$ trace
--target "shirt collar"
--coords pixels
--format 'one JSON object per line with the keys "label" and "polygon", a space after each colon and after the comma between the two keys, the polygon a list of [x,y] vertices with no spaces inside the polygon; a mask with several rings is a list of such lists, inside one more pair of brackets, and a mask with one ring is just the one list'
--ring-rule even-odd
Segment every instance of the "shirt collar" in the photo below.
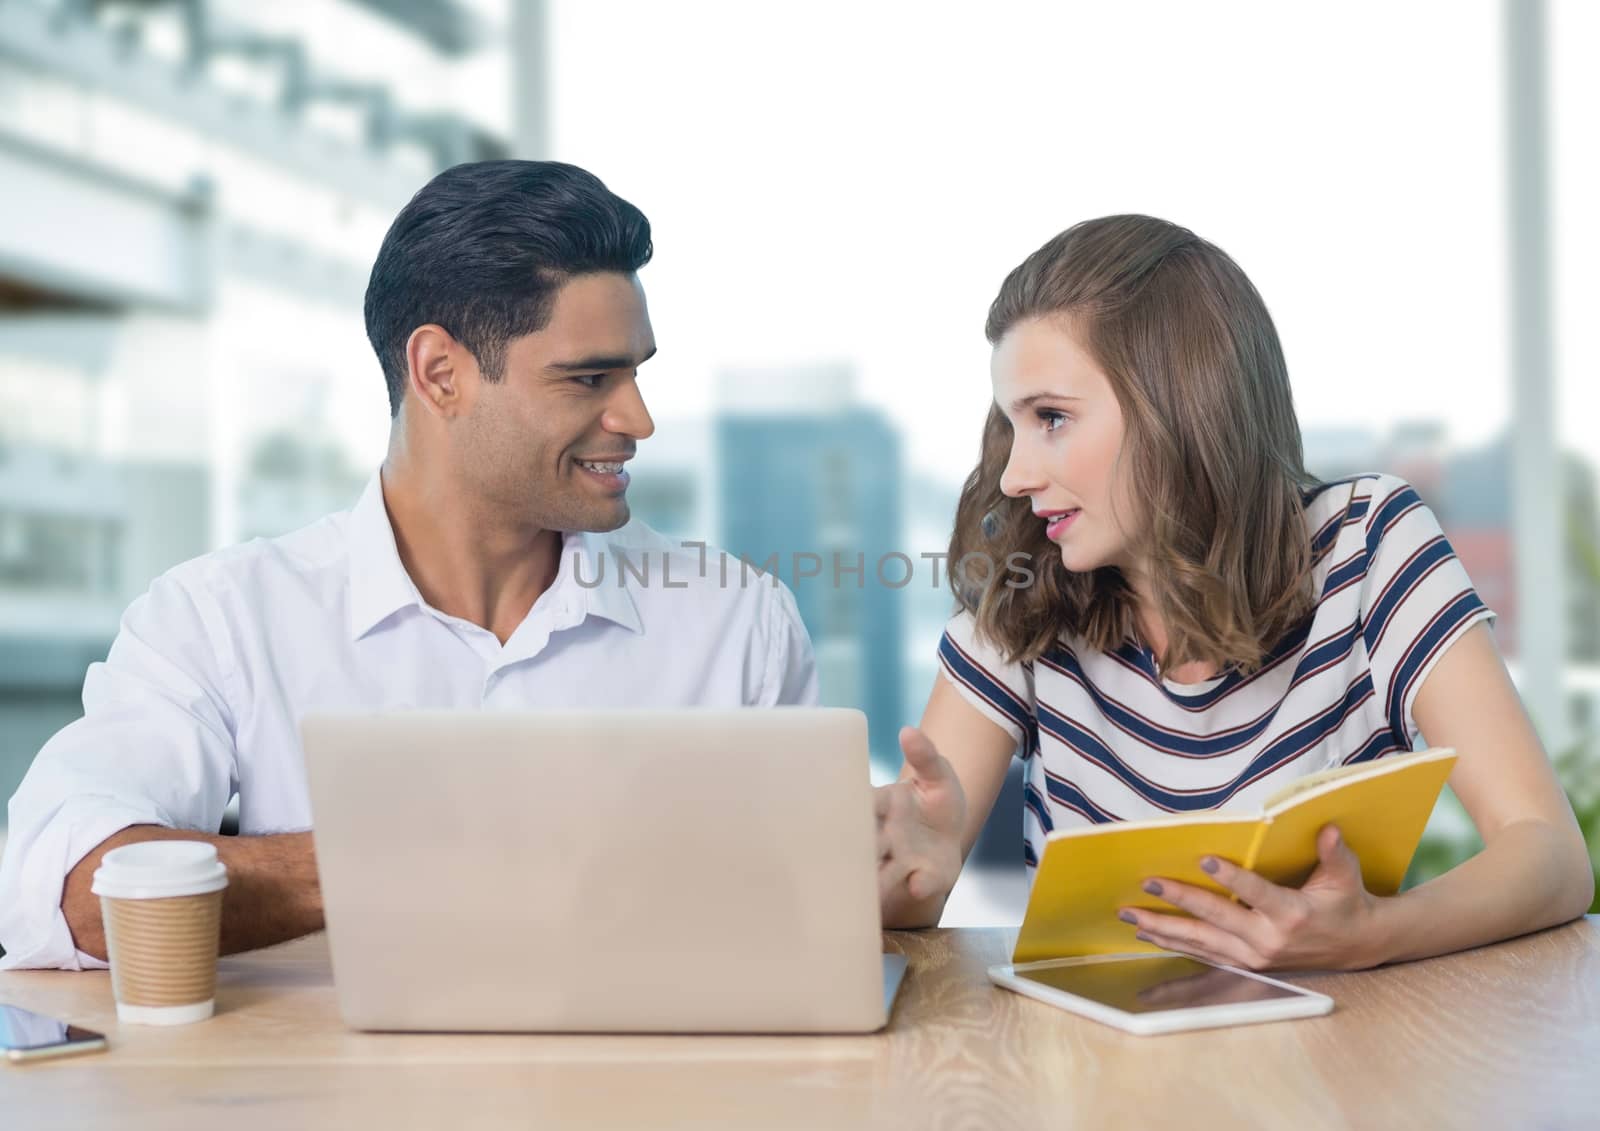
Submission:
{"label": "shirt collar", "polygon": [[[382,492],[381,472],[375,472],[350,514],[348,529],[349,565],[349,629],[352,640],[359,639],[391,615],[407,607],[425,608],[426,603],[401,562]],[[639,634],[644,630],[631,589],[606,576],[603,584],[595,585],[609,541],[602,533],[566,532],[557,574],[548,595],[553,598],[568,597],[583,616],[599,616]]]}
{"label": "shirt collar", "polygon": [[618,584],[616,568],[603,573],[605,567],[601,564],[609,546],[609,540],[604,534],[593,532],[569,532],[564,535],[562,557],[552,592],[572,593],[576,603],[586,616],[599,616],[639,634],[645,631],[631,587],[631,579],[625,584]]}
{"label": "shirt collar", "polygon": [[375,472],[350,514],[348,527],[349,577],[349,627],[352,640],[359,639],[393,613],[410,606],[422,607],[425,603],[401,562],[383,497],[380,473]]}

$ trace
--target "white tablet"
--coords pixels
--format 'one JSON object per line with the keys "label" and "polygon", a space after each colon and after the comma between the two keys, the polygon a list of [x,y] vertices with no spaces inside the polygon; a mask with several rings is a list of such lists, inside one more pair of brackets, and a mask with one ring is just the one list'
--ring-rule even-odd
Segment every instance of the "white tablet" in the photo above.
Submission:
{"label": "white tablet", "polygon": [[987,975],[995,984],[1138,1035],[1253,1023],[1326,1014],[1333,1009],[1333,999],[1268,977],[1179,955],[1143,953],[1084,957],[991,967]]}

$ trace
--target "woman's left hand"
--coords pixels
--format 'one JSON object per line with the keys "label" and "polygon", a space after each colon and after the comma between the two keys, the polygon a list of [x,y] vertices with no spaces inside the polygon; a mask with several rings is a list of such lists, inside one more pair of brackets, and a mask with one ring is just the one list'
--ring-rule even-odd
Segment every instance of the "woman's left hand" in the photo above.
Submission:
{"label": "woman's left hand", "polygon": [[1144,890],[1195,917],[1191,918],[1132,907],[1122,909],[1120,918],[1137,926],[1139,939],[1217,963],[1255,970],[1275,968],[1362,969],[1382,962],[1376,931],[1381,900],[1364,889],[1359,861],[1331,824],[1317,836],[1318,867],[1299,889],[1280,886],[1216,856],[1204,858],[1201,865],[1221,886],[1235,893],[1244,905],[1207,890],[1163,878],[1150,878]]}

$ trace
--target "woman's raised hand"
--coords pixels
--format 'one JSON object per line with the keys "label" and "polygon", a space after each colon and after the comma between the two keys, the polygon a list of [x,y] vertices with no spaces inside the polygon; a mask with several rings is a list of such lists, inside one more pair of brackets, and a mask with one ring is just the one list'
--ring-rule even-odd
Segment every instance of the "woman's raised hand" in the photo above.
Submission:
{"label": "woman's raised hand", "polygon": [[880,901],[886,924],[894,924],[916,905],[936,898],[942,902],[954,885],[963,861],[961,838],[966,812],[966,795],[953,768],[921,730],[905,726],[898,735],[905,761],[899,781],[875,789],[878,836]]}

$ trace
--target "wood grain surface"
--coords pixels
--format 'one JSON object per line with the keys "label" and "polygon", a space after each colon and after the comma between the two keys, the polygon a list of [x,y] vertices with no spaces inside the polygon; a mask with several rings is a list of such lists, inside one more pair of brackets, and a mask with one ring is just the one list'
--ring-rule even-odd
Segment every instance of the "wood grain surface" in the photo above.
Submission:
{"label": "wood grain surface", "polygon": [[103,1031],[112,1041],[108,1054],[0,1068],[0,1128],[121,1128],[390,1127],[1089,1128],[1118,1127],[1551,1128],[1600,1126],[1600,921],[1591,919],[1478,951],[1356,974],[1290,976],[1336,998],[1328,1017],[1165,1036],[1134,1037],[989,985],[984,969],[1008,958],[1013,931],[941,930],[886,934],[886,947],[909,955],[911,970],[888,1031],[867,1037],[720,1037],[368,1034],[346,1030],[337,1015],[325,940],[321,936],[221,961],[214,1019],[175,1029],[117,1025],[106,973],[20,972],[0,974],[0,999]]}

